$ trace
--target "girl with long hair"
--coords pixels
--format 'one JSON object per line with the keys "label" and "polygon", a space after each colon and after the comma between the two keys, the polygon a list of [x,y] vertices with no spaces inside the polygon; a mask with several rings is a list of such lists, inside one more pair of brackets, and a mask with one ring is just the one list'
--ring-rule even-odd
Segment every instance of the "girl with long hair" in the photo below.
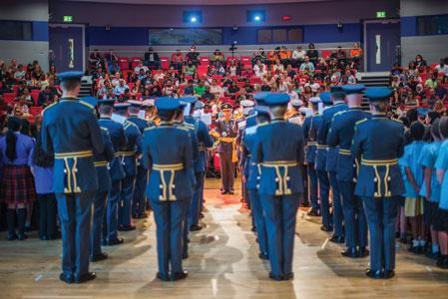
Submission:
{"label": "girl with long hair", "polygon": [[[28,164],[29,157],[34,148],[35,143],[32,138],[20,133],[22,122],[19,118],[13,117],[9,117],[7,126],[8,130],[5,136],[0,139],[0,150],[2,166],[2,177],[0,183],[1,186],[0,199],[7,207],[8,240],[13,240],[17,239],[22,240],[26,240],[25,229],[27,207],[34,201],[36,196],[33,177]],[[16,235],[15,228],[15,219],[17,215],[18,235]]]}

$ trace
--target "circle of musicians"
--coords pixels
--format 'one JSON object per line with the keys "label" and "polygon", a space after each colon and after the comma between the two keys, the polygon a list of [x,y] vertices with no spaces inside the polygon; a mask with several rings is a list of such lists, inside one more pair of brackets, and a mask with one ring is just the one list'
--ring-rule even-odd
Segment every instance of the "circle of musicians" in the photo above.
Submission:
{"label": "circle of musicians", "polygon": [[[232,107],[227,102],[222,106],[223,116],[211,133],[203,121],[194,116],[204,105],[195,97],[175,98],[158,98],[155,103],[134,101],[116,104],[111,100],[98,101],[93,97],[78,99],[82,72],[59,73],[63,95],[60,102],[49,107],[43,112],[42,146],[45,151],[54,154],[54,184],[62,232],[62,272],[59,279],[67,283],[81,283],[95,279],[96,274],[89,271],[89,263],[108,259],[101,246],[114,246],[124,242],[118,232],[133,230],[132,218],[144,218],[148,200],[153,211],[156,225],[158,265],[157,278],[164,281],[174,281],[186,278],[189,273],[182,267],[182,260],[188,257],[188,232],[202,229],[199,220],[203,206],[203,192],[208,150],[217,140],[220,159],[222,194],[234,194],[235,160],[238,153],[243,182],[243,193],[252,211],[254,229],[257,233],[260,259],[270,261],[270,279],[279,281],[290,280],[295,276],[292,268],[297,211],[304,192],[308,190],[311,206],[310,215],[322,215],[322,230],[334,232],[330,241],[345,244],[346,248],[342,255],[349,258],[362,258],[370,255],[370,267],[366,274],[372,278],[392,278],[395,272],[395,227],[399,197],[404,191],[398,163],[404,148],[404,127],[400,122],[386,118],[387,101],[392,91],[386,88],[365,88],[361,85],[338,86],[309,101],[313,113],[299,126],[294,115],[287,115],[289,104],[298,109],[303,103],[290,100],[287,94],[263,92],[256,93],[253,101],[243,101],[244,122],[232,120]],[[371,114],[360,109],[363,95],[370,100]],[[330,215],[330,192],[334,212]],[[302,183],[308,177],[308,187]]]}

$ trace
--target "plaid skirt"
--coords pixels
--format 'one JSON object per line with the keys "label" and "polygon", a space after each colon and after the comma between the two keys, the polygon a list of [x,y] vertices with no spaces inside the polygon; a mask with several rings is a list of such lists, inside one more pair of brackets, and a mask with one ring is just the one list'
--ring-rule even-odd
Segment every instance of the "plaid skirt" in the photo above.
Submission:
{"label": "plaid skirt", "polygon": [[29,167],[27,166],[8,166],[4,166],[1,181],[0,201],[8,205],[28,204],[36,199],[36,194],[35,190],[34,179]]}

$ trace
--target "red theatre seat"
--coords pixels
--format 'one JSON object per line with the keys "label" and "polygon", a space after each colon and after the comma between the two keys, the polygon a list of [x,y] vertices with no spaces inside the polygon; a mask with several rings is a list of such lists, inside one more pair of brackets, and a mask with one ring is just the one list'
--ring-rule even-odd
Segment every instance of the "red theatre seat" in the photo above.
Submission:
{"label": "red theatre seat", "polygon": [[329,58],[330,57],[332,53],[331,50],[323,50],[321,56],[322,54],[322,56],[325,60]]}
{"label": "red theatre seat", "polygon": [[37,107],[30,107],[29,111],[31,115],[35,116],[41,114],[43,110],[43,108],[39,106],[35,106]]}
{"label": "red theatre seat", "polygon": [[14,102],[14,101],[16,97],[17,96],[13,93],[4,93],[3,96],[4,101],[6,104],[10,104],[10,103]]}
{"label": "red theatre seat", "polygon": [[210,63],[210,61],[209,57],[201,57],[200,60],[200,65],[202,66],[206,66],[208,67]]}
{"label": "red theatre seat", "polygon": [[141,63],[141,58],[137,57],[133,57],[131,61],[131,68],[134,69]]}
{"label": "red theatre seat", "polygon": [[38,99],[40,91],[41,90],[35,89],[31,91],[31,96],[34,101],[34,103],[37,107],[38,103]]}
{"label": "red theatre seat", "polygon": [[202,77],[207,75],[208,70],[208,66],[202,66],[202,65],[198,67],[197,72],[199,78],[203,78]]}
{"label": "red theatre seat", "polygon": [[15,95],[18,95],[19,86],[17,85],[13,85],[12,87]]}
{"label": "red theatre seat", "polygon": [[242,64],[244,69],[250,69],[252,68],[252,64],[251,57],[249,56],[242,56],[241,59],[241,64]]}
{"label": "red theatre seat", "polygon": [[170,66],[170,62],[168,57],[162,57],[160,58],[161,64],[162,71],[163,70],[168,70]]}
{"label": "red theatre seat", "polygon": [[129,69],[129,62],[128,58],[124,57],[120,57],[122,58],[119,58],[119,64],[121,71],[124,71]]}

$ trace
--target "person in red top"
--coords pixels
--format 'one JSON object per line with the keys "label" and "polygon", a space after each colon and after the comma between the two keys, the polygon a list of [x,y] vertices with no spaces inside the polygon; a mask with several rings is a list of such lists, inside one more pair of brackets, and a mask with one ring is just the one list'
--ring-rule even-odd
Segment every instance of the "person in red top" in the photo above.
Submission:
{"label": "person in red top", "polygon": [[177,49],[171,56],[171,66],[173,66],[176,70],[181,71],[184,60],[183,54],[182,54],[180,49]]}

